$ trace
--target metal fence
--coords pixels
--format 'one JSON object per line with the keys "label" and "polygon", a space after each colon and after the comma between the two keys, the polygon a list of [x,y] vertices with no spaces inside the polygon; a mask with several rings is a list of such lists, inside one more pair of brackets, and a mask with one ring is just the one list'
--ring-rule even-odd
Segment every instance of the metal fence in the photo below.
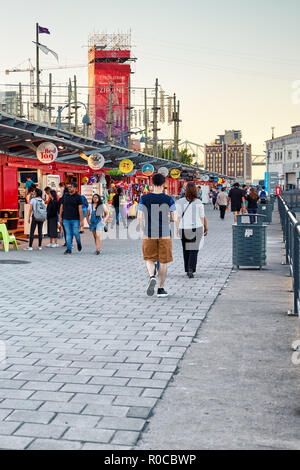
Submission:
{"label": "metal fence", "polygon": [[292,211],[293,208],[295,212],[300,212],[300,190],[293,190],[285,192],[282,195],[282,197],[285,202]]}
{"label": "metal fence", "polygon": [[283,233],[283,238],[285,245],[285,250],[286,264],[290,266],[291,273],[293,281],[294,301],[294,314],[299,316],[300,288],[300,222],[297,220],[295,211],[292,210],[284,199],[280,195],[278,198],[278,206],[280,217]]}

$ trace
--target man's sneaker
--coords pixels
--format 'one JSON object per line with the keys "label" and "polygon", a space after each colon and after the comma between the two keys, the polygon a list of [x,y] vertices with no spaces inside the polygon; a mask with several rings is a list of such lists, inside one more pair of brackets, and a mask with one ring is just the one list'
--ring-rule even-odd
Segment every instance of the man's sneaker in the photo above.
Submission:
{"label": "man's sneaker", "polygon": [[157,297],[164,298],[164,297],[168,297],[168,293],[163,289],[165,288],[158,288],[157,295]]}
{"label": "man's sneaker", "polygon": [[72,251],[68,249],[64,252],[65,255],[70,254],[72,254]]}
{"label": "man's sneaker", "polygon": [[22,249],[25,251],[33,251],[33,248],[31,247],[26,247]]}
{"label": "man's sneaker", "polygon": [[153,296],[154,294],[156,283],[156,278],[153,276],[151,277],[150,278],[147,290],[147,295],[149,296]]}
{"label": "man's sneaker", "polygon": [[78,243],[77,246],[79,252],[83,251],[82,250],[82,246],[81,243]]}

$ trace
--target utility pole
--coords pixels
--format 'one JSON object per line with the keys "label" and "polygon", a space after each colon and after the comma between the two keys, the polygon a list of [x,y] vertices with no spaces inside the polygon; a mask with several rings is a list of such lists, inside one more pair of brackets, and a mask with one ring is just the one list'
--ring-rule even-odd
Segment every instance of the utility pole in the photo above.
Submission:
{"label": "utility pole", "polygon": [[145,151],[147,154],[148,150],[148,118],[147,101],[147,90],[145,87],[144,92],[144,114],[145,118],[144,118],[145,136]]}
{"label": "utility pole", "polygon": [[39,25],[40,24],[36,23],[36,82],[37,102],[37,117],[38,123],[40,120],[40,80],[39,73],[40,75],[39,64]]}
{"label": "utility pole", "polygon": [[128,127],[128,148],[131,149],[131,118],[132,114],[131,112],[132,108],[131,103],[131,77],[129,74],[128,85]]}
{"label": "utility pole", "polygon": [[177,129],[177,120],[176,101],[176,95],[174,92],[173,99],[173,115],[174,131],[173,146],[174,152],[174,156],[176,159],[178,152],[178,148]]}
{"label": "utility pole", "polygon": [[52,116],[51,117],[52,110],[52,73],[50,73],[49,76],[49,102],[48,115],[49,123],[51,126],[51,122]]}
{"label": "utility pole", "polygon": [[155,93],[153,111],[153,156],[157,158],[158,150],[158,123],[158,110],[160,109],[158,106],[158,79],[156,79],[155,86]]}
{"label": "utility pole", "polygon": [[113,83],[111,80],[110,88],[110,92],[108,96],[108,100],[107,119],[107,139],[109,143],[112,143],[112,99],[113,87]]}
{"label": "utility pole", "polygon": [[70,132],[71,128],[71,105],[70,105],[72,98],[72,88],[71,79],[69,79],[68,96],[68,104],[69,102],[68,111],[68,129]]}
{"label": "utility pole", "polygon": [[24,117],[23,115],[23,111],[22,94],[22,86],[20,81],[19,83],[19,117]]}
{"label": "utility pole", "polygon": [[[88,93],[87,102],[86,114],[89,116],[89,104],[90,96]],[[84,124],[84,125],[86,128],[84,134],[84,135],[88,137],[89,135],[89,126],[88,124]]]}
{"label": "utility pole", "polygon": [[75,106],[74,104],[75,110],[75,133],[78,133],[78,111],[77,94],[77,79],[75,74],[74,77],[74,96]]}
{"label": "utility pole", "polygon": [[179,133],[180,119],[180,102],[178,99],[177,106],[177,117],[176,115],[177,120],[176,124],[177,124],[176,136],[177,140],[176,144],[177,154],[178,152],[178,148],[180,140],[179,137]]}

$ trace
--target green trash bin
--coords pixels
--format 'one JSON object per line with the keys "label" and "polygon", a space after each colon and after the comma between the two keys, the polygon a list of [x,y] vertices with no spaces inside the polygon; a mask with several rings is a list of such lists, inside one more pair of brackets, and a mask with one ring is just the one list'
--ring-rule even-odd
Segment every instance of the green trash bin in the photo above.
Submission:
{"label": "green trash bin", "polygon": [[274,208],[276,199],[276,195],[272,194],[272,196],[271,194],[268,202],[272,205],[272,211],[274,211]]}
{"label": "green trash bin", "polygon": [[[267,226],[263,224],[266,217],[262,215],[244,214],[237,216],[237,223],[233,225],[233,265],[238,268],[243,267],[256,267],[261,269],[261,267],[266,265],[266,232]],[[250,223],[250,216],[255,217],[257,223],[253,224]],[[246,223],[244,221],[246,217],[249,219]]]}
{"label": "green trash bin", "polygon": [[268,223],[272,223],[272,221],[273,205],[268,202],[264,203],[259,203],[258,206],[258,214],[260,215],[264,215],[265,217],[265,222]]}

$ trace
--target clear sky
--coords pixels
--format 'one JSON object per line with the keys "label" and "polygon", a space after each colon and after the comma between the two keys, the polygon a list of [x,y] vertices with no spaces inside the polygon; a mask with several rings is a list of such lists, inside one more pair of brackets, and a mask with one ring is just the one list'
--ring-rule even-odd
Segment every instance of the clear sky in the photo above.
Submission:
{"label": "clear sky", "polygon": [[[187,0],[183,1],[169,0],[116,0],[110,1],[55,0],[44,2],[36,0],[15,0],[2,5],[0,64],[0,83],[9,83],[29,80],[29,74],[13,74],[7,77],[3,71],[35,56],[33,43],[36,22],[50,29],[51,36],[42,35],[43,42],[58,53],[61,64],[83,64],[87,62],[87,38],[91,31],[108,32],[125,31],[131,27],[135,54],[138,59],[133,80],[134,86],[152,86],[157,76],[164,90],[170,93],[176,92],[181,101],[182,116],[181,139],[187,139],[199,143],[209,143],[225,129],[241,129],[245,141],[253,144],[254,153],[263,154],[264,141],[271,137],[271,126],[275,126],[275,135],[288,134],[291,125],[300,124],[300,106],[292,103],[292,83],[300,78],[299,50],[300,38],[300,0]],[[55,82],[65,81],[76,72],[80,84],[87,84],[87,69],[68,70],[53,72]],[[41,54],[42,65],[56,65],[55,58]],[[46,84],[47,78],[45,71],[41,78]]]}

